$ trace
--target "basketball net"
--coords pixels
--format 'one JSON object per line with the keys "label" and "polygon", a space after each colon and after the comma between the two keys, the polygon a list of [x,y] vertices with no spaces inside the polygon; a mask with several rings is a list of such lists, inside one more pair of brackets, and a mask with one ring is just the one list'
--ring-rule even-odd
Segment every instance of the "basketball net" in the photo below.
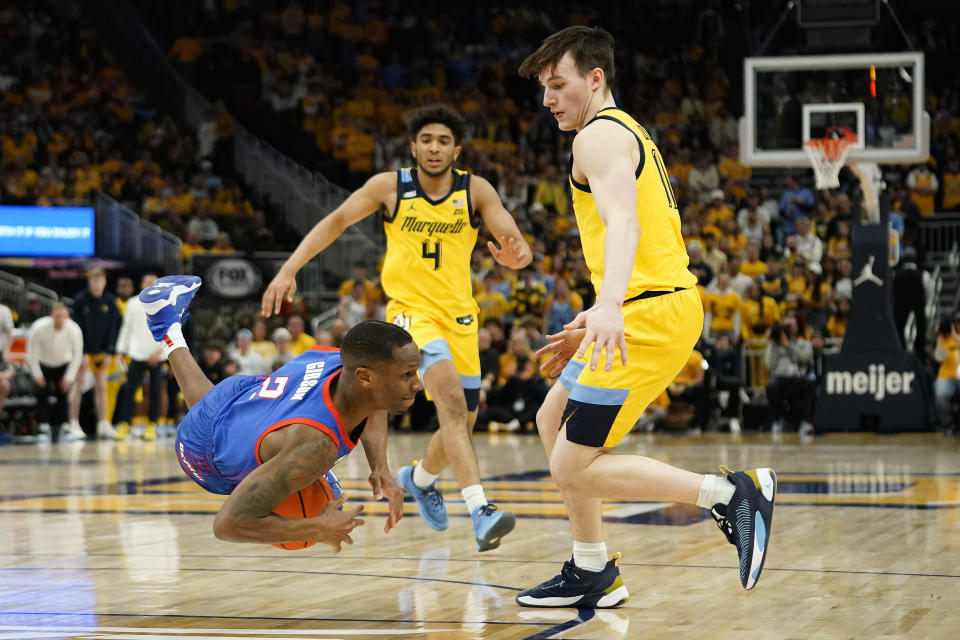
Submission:
{"label": "basketball net", "polygon": [[814,172],[817,189],[830,189],[839,187],[839,172],[846,162],[849,153],[857,138],[842,137],[836,138],[829,136],[824,138],[812,138],[804,142],[804,148],[811,162]]}

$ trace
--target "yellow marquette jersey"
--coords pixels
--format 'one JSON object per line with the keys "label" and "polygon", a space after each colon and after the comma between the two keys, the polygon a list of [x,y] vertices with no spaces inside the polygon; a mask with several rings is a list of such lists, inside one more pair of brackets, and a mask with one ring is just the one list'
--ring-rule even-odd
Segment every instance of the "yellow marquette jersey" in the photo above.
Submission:
{"label": "yellow marquette jersey", "polygon": [[[646,130],[627,114],[616,108],[612,107],[600,110],[594,120],[606,119],[620,123],[635,135],[641,149],[640,161],[636,170],[637,198],[636,208],[640,229],[640,235],[632,274],[625,297],[629,299],[649,290],[664,291],[695,286],[697,279],[687,268],[689,260],[681,234],[679,212],[664,164],[659,152]],[[579,183],[570,175],[574,208],[586,263],[591,272],[591,278],[596,291],[600,291],[604,270],[604,251],[606,228],[598,213],[590,187]]]}
{"label": "yellow marquette jersey", "polygon": [[397,203],[393,216],[384,221],[387,246],[381,277],[385,294],[393,300],[415,307],[441,310],[452,315],[462,316],[477,313],[477,307],[471,295],[471,281],[470,258],[478,236],[479,216],[475,216],[471,206],[468,173],[454,169],[454,181],[450,193],[438,200],[432,200],[424,192],[419,183],[416,170],[399,169]]}

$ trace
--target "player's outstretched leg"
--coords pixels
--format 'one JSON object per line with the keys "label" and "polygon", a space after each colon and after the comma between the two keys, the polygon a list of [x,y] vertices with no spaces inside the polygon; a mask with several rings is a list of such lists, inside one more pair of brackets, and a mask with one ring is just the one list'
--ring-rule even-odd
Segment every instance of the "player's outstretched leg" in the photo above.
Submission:
{"label": "player's outstretched leg", "polygon": [[520,592],[515,599],[520,606],[553,608],[564,607],[598,609],[618,607],[626,601],[629,597],[618,567],[620,553],[616,553],[607,563],[603,570],[596,572],[583,570],[575,565],[572,558],[565,562],[559,575],[536,586]]}
{"label": "player's outstretched leg", "polygon": [[722,465],[721,470],[736,487],[733,497],[728,505],[716,504],[711,512],[719,527],[730,543],[736,546],[739,557],[739,573],[742,586],[748,590],[754,587],[762,571],[769,544],[772,524],[772,517],[777,485],[775,472],[769,468],[760,468],[743,471],[732,472]]}
{"label": "player's outstretched leg", "polygon": [[435,481],[425,488],[418,487],[413,480],[414,469],[418,463],[414,460],[413,464],[401,467],[396,478],[406,494],[414,498],[421,517],[427,525],[436,530],[446,530],[449,525],[449,518],[443,498],[436,486]]}
{"label": "player's outstretched leg", "polygon": [[197,402],[213,387],[213,383],[207,378],[189,352],[181,331],[181,325],[189,316],[184,312],[201,285],[201,278],[194,276],[177,275],[160,278],[138,294],[139,300],[143,303],[147,318],[147,323],[155,339],[162,343],[163,349],[179,385],[188,408]]}
{"label": "player's outstretched leg", "polygon": [[180,275],[160,277],[152,285],[141,291],[138,297],[143,304],[146,312],[148,326],[157,342],[163,341],[172,325],[176,323],[184,324],[188,316],[183,315],[190,302],[201,286],[201,278],[196,276]]}

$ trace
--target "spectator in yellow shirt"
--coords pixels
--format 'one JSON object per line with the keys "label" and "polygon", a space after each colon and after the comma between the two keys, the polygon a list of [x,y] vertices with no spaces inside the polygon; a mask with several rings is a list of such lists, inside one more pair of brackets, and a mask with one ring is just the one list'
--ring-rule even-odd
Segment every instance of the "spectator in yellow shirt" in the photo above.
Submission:
{"label": "spectator in yellow shirt", "polygon": [[342,282],[338,289],[337,295],[340,300],[352,294],[356,282],[362,282],[364,287],[364,296],[363,303],[369,308],[379,302],[380,297],[379,290],[375,283],[366,278],[367,267],[362,261],[356,261],[353,266],[353,277]]}
{"label": "spectator in yellow shirt", "polygon": [[746,258],[742,263],[740,267],[740,272],[755,280],[761,277],[767,273],[768,268],[766,263],[760,259],[760,249],[758,245],[752,243],[747,245],[746,250]]}
{"label": "spectator in yellow shirt", "polygon": [[727,334],[735,345],[740,340],[742,299],[732,287],[729,273],[723,272],[717,276],[717,291],[708,293],[708,306],[704,321],[704,340],[713,341],[720,334]]}
{"label": "spectator in yellow shirt", "polygon": [[955,158],[949,160],[947,169],[944,173],[943,178],[943,190],[941,210],[948,211],[955,211],[960,210],[960,162]]}
{"label": "spectator in yellow shirt", "polygon": [[203,253],[207,251],[200,243],[200,236],[194,231],[188,231],[186,240],[181,245],[181,255],[185,264],[189,263],[193,256],[198,253]]}
{"label": "spectator in yellow shirt", "polygon": [[957,370],[960,365],[960,314],[955,313],[952,319],[947,319],[942,322],[939,329],[933,358],[940,364],[937,377],[934,383],[935,396],[941,424],[945,426],[952,425],[950,406],[953,398],[960,388],[958,381]]}
{"label": "spectator in yellow shirt", "polygon": [[567,194],[565,185],[559,178],[558,170],[555,166],[551,165],[547,167],[542,178],[538,180],[533,201],[543,205],[552,207],[557,216],[564,217],[567,213]]}
{"label": "spectator in yellow shirt", "polygon": [[836,234],[829,239],[827,247],[827,255],[835,260],[842,260],[852,258],[852,249],[849,223],[845,221],[839,221],[837,224]]}
{"label": "spectator in yellow shirt", "polygon": [[772,325],[780,321],[781,317],[779,306],[775,300],[765,294],[760,284],[754,284],[748,289],[747,296],[742,305],[742,330],[741,334],[744,340],[751,340],[766,339],[767,333]]}
{"label": "spectator in yellow shirt", "polygon": [[833,338],[843,339],[848,322],[851,306],[851,302],[847,297],[837,298],[835,312],[829,319],[826,324],[826,330],[829,336]]}
{"label": "spectator in yellow shirt", "polygon": [[479,326],[484,326],[484,323],[490,318],[495,318],[502,321],[511,310],[511,304],[504,295],[495,288],[496,282],[496,276],[492,270],[486,273],[483,279],[483,288],[474,296],[479,308],[478,319]]}
{"label": "spectator in yellow shirt", "polygon": [[301,354],[316,344],[316,340],[304,331],[305,327],[304,321],[302,317],[298,315],[291,315],[288,320],[287,327],[291,337],[290,347],[290,351],[296,355]]}

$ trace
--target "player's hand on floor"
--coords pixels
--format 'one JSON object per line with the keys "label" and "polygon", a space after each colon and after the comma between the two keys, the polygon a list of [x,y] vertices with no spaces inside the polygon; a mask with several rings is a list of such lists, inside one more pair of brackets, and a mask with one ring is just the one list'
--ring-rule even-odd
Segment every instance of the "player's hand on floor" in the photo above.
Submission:
{"label": "player's hand on floor", "polygon": [[352,545],[353,541],[349,534],[355,527],[363,525],[365,521],[358,517],[363,509],[362,505],[350,509],[338,510],[347,500],[347,495],[341,495],[340,497],[325,504],[316,518],[314,518],[317,524],[317,534],[313,537],[313,541],[330,545],[334,553],[340,552],[342,544]]}
{"label": "player's hand on floor", "polygon": [[288,301],[292,302],[294,294],[297,289],[295,274],[291,274],[281,269],[273,279],[264,294],[262,299],[261,308],[261,314],[266,317],[279,313],[284,296],[286,296]]}
{"label": "player's hand on floor", "polygon": [[369,481],[373,490],[373,495],[376,500],[387,498],[389,505],[389,512],[387,522],[383,531],[387,533],[394,527],[403,516],[403,500],[404,498],[402,489],[390,472],[378,471],[370,472]]}
{"label": "player's hand on floor", "polygon": [[541,371],[551,377],[559,376],[569,361],[576,352],[586,332],[586,328],[564,329],[557,333],[545,336],[549,343],[538,350],[535,355],[540,359],[550,356],[540,367]]}

